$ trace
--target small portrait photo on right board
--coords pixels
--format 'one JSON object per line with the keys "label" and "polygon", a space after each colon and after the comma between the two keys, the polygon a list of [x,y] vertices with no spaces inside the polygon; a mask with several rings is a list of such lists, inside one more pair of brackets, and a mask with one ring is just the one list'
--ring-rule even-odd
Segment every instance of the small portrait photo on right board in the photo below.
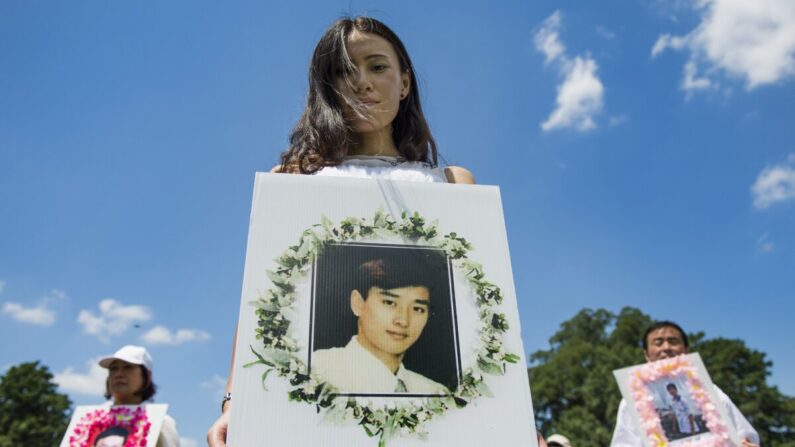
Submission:
{"label": "small portrait photo on right board", "polygon": [[705,422],[702,411],[691,398],[686,381],[682,375],[673,377],[665,377],[647,385],[650,389],[650,393],[654,398],[654,403],[663,429],[667,438],[671,441],[682,439],[701,434],[709,431]]}
{"label": "small portrait photo on right board", "polygon": [[308,363],[311,373],[317,375],[343,395],[408,397],[445,395],[456,389],[461,376],[453,284],[450,264],[443,251],[431,247],[408,245],[347,243],[328,245],[316,261],[313,277],[311,350]]}

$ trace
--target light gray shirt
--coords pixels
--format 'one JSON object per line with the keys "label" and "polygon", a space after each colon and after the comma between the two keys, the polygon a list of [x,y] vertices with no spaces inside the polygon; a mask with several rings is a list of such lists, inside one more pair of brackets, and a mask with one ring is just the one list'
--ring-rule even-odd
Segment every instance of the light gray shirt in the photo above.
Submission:
{"label": "light gray shirt", "polygon": [[312,353],[311,362],[311,372],[343,393],[362,394],[399,394],[399,379],[405,387],[404,393],[431,394],[448,394],[446,387],[434,381],[407,369],[401,364],[396,373],[392,372],[383,362],[363,347],[355,335],[345,347],[319,350]]}

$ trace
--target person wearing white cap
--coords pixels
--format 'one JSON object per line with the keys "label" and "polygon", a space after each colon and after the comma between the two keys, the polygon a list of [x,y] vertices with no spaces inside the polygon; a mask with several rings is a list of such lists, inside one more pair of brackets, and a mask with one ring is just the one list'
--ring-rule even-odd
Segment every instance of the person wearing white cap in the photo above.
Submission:
{"label": "person wearing white cap", "polygon": [[[112,355],[101,359],[98,364],[104,368],[108,369],[105,397],[112,400],[112,405],[139,405],[151,399],[157,391],[152,376],[153,364],[151,356],[143,346],[126,345]],[[156,447],[180,447],[180,441],[174,419],[166,415],[160,431]]]}

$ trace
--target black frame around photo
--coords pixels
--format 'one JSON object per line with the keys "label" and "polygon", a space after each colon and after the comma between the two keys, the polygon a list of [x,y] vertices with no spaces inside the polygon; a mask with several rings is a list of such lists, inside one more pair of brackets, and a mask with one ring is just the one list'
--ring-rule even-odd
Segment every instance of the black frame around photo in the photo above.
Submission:
{"label": "black frame around photo", "polygon": [[[406,368],[444,385],[453,391],[459,385],[462,374],[452,264],[443,251],[433,247],[409,245],[370,243],[340,243],[327,245],[314,262],[311,281],[311,302],[308,365],[311,372],[312,353],[317,350],[345,346],[357,332],[356,318],[350,309],[350,296],[355,278],[355,270],[364,262],[384,256],[396,256],[404,262],[407,269],[424,269],[424,276],[431,268],[434,280],[429,319],[422,334],[414,345],[406,353],[403,363]],[[350,393],[340,392],[344,396],[411,397],[436,396],[410,393],[386,394]]]}

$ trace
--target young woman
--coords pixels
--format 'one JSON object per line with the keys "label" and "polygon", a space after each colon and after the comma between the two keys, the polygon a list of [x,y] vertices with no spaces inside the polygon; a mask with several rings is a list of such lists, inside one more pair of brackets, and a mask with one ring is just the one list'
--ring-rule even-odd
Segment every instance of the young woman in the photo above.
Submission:
{"label": "young woman", "polygon": [[[422,111],[414,69],[406,49],[394,32],[378,20],[365,17],[339,19],[329,28],[316,46],[309,69],[309,81],[307,103],[303,114],[291,134],[289,149],[281,155],[281,163],[272,171],[285,173],[406,180],[429,182],[474,183],[472,173],[461,167],[438,168],[438,155],[436,145]],[[207,435],[209,447],[224,447],[225,443],[233,375],[230,369],[226,396],[222,404],[222,415],[211,427]]]}
{"label": "young woman", "polygon": [[[126,345],[113,354],[100,360],[99,365],[108,370],[105,397],[112,400],[113,405],[139,405],[151,399],[157,391],[152,376],[152,358],[146,349],[140,346]],[[156,447],[180,447],[180,442],[174,419],[166,415],[161,428]],[[110,446],[112,442],[123,441],[124,437],[117,433],[110,433],[104,442]]]}

